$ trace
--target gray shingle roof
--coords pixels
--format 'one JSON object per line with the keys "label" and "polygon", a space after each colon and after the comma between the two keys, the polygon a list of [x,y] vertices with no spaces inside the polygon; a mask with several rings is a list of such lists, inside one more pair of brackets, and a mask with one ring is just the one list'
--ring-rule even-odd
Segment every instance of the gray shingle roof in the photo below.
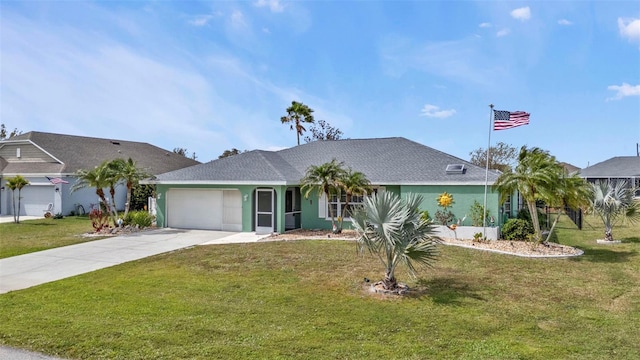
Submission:
{"label": "gray shingle roof", "polygon": [[[235,184],[247,183],[264,184],[298,184],[309,165],[319,165],[330,161],[335,158],[354,170],[363,172],[373,184],[381,185],[422,184],[485,184],[485,169],[453,156],[401,137],[392,138],[362,139],[351,139],[332,141],[317,141],[274,152],[258,150],[240,154],[160,175],[156,178],[159,183],[201,183],[220,184],[224,183]],[[449,164],[464,164],[465,172],[461,174],[447,174],[445,170]],[[489,171],[489,183],[491,184],[499,177],[499,172]]]}
{"label": "gray shingle roof", "polygon": [[153,174],[159,174],[190,166],[201,164],[194,160],[147,143],[59,134],[32,131],[8,139],[3,143],[8,144],[15,141],[28,140],[35,144],[51,155],[60,160],[63,164],[52,162],[33,163],[19,162],[4,162],[5,166],[0,169],[3,173],[17,173],[25,175],[31,173],[71,174],[81,169],[91,169],[106,160],[112,160],[116,158],[133,159],[138,166]]}
{"label": "gray shingle roof", "polygon": [[623,178],[640,177],[640,157],[636,156],[622,156],[609,159],[580,170],[579,175],[584,178]]}

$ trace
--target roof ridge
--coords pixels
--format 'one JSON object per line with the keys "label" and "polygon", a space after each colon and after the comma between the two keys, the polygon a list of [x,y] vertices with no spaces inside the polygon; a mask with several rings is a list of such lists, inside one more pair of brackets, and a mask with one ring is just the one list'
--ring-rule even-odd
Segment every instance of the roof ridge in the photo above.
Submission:
{"label": "roof ridge", "polygon": [[283,158],[276,152],[271,151],[267,150],[254,150],[264,159],[270,168],[274,170],[274,172],[278,174],[282,179],[286,179],[285,175],[278,170],[266,156],[264,156],[265,153],[269,153],[279,157],[280,159],[288,165],[292,167],[293,167],[290,163]]}
{"label": "roof ridge", "polygon": [[105,137],[88,136],[68,134],[54,133],[50,132],[34,131],[28,131],[30,132],[23,133],[15,136],[24,136],[28,139],[32,140],[34,135],[40,135],[66,137],[70,137],[88,139],[102,140],[109,141],[115,141],[129,143],[133,143],[153,145],[147,142],[127,140]]}

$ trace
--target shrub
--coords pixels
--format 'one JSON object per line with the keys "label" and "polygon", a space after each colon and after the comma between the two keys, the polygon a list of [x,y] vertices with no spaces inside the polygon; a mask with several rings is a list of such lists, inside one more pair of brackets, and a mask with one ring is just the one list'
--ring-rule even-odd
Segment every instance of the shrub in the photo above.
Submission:
{"label": "shrub", "polygon": [[155,219],[154,216],[145,211],[132,211],[127,214],[127,216],[124,220],[125,225],[139,226],[141,228],[150,227]]}
{"label": "shrub", "polygon": [[442,225],[446,225],[449,223],[454,221],[454,215],[451,211],[447,210],[437,210],[435,216],[436,220]]}
{"label": "shrub", "polygon": [[489,218],[489,210],[485,208],[485,215],[484,219],[482,215],[483,211],[483,205],[481,204],[476,200],[474,200],[474,202],[470,209],[470,211],[472,222],[472,226],[483,226],[484,222],[484,220]]}
{"label": "shrub", "polygon": [[90,219],[92,223],[93,229],[97,232],[101,231],[104,228],[108,226],[109,218],[109,217],[106,213],[99,209],[95,208],[90,211],[89,216]]}
{"label": "shrub", "polygon": [[515,219],[509,219],[502,227],[501,231],[503,239],[510,240],[524,240],[528,239],[530,235],[534,234],[534,230],[531,222],[521,219],[513,218]]}
{"label": "shrub", "polygon": [[429,212],[426,210],[424,210],[420,212],[421,220],[427,221],[431,221],[431,218]]}

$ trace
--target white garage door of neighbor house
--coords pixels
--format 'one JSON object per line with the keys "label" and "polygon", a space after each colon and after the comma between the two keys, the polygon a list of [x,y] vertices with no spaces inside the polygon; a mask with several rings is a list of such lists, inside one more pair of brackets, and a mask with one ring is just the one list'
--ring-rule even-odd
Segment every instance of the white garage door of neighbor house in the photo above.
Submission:
{"label": "white garage door of neighbor house", "polygon": [[[20,201],[21,210],[20,215],[29,216],[44,216],[44,211],[50,203],[54,203],[55,190],[53,185],[28,185],[22,188],[20,195],[22,198]],[[13,205],[10,205],[9,212],[13,214]],[[13,198],[11,192],[9,192],[9,197]],[[17,189],[16,191],[16,203],[17,201]]]}
{"label": "white garage door of neighbor house", "polygon": [[167,220],[167,226],[177,228],[232,231],[242,231],[242,199],[240,191],[236,190],[216,190],[194,189],[169,189],[166,196]]}

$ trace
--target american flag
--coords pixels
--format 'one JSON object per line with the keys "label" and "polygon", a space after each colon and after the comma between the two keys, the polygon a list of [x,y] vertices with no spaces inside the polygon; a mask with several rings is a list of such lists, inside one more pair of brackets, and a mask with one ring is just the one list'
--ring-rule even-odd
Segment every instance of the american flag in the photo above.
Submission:
{"label": "american flag", "polygon": [[518,111],[514,112],[499,110],[494,110],[494,130],[502,130],[529,124],[529,118],[530,114],[526,112],[522,111]]}
{"label": "american flag", "polygon": [[58,177],[59,178],[54,178],[46,177],[51,183],[55,185],[60,184],[68,184],[69,182],[62,179]]}

